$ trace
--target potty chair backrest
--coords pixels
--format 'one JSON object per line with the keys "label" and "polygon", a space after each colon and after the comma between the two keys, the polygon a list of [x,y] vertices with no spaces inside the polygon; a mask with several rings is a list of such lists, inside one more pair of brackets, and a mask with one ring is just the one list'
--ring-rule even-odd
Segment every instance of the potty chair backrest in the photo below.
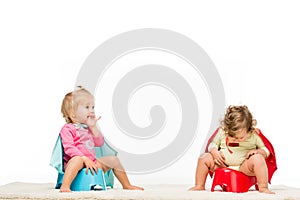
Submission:
{"label": "potty chair backrest", "polygon": [[[222,189],[222,191],[232,192],[236,192],[238,193],[243,192],[247,192],[251,186],[255,185],[255,188],[258,189],[257,185],[257,181],[255,176],[248,176],[238,171],[228,168],[220,168],[215,171],[215,173],[211,172],[209,172],[210,176],[213,177],[213,181],[211,189],[211,191],[215,191],[215,186],[219,185]],[[273,147],[269,140],[265,137],[259,129],[256,129],[257,134],[260,136],[267,149],[269,150],[270,154],[266,159],[266,163],[268,168],[268,182],[271,183],[271,179],[273,175],[277,168],[275,152]],[[219,130],[219,128],[218,128],[209,139],[206,146],[205,152],[208,152],[208,147],[211,142],[217,134]]]}
{"label": "potty chair backrest", "polygon": [[[55,168],[58,172],[58,176],[57,181],[55,188],[59,189],[62,183],[63,178],[64,174],[64,160],[63,162],[64,152],[62,142],[60,135],[59,134],[53,149],[52,154],[50,161],[50,165]],[[117,152],[104,141],[104,144],[100,147],[95,147],[96,157],[99,158],[105,156],[116,156]],[[114,182],[114,176],[112,170],[110,169],[104,174],[106,185],[106,186],[113,188]]]}
{"label": "potty chair backrest", "polygon": [[[267,149],[269,150],[270,154],[266,159],[266,163],[268,168],[268,182],[271,183],[271,180],[274,173],[277,169],[277,166],[275,152],[273,146],[269,140],[264,136],[260,129],[256,128],[256,132],[261,138]],[[208,140],[207,144],[206,145],[205,152],[208,152],[208,147],[209,145],[217,134],[219,130],[219,128],[217,128],[215,132],[213,134]],[[211,173],[210,171],[209,173],[212,178],[213,174],[212,171]]]}

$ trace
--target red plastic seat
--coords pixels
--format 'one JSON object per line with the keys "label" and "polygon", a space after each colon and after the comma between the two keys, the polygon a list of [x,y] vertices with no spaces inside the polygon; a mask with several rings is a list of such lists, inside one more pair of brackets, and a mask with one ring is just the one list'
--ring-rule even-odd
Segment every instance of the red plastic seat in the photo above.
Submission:
{"label": "red plastic seat", "polygon": [[255,176],[248,176],[238,171],[228,168],[219,168],[215,171],[212,185],[211,189],[212,193],[217,185],[221,186],[222,190],[228,192],[233,192],[240,193],[249,191],[250,187],[254,186],[255,185],[256,190],[258,189],[257,185],[257,181]]}
{"label": "red plastic seat", "polygon": [[[255,176],[248,176],[238,171],[228,168],[218,168],[214,173],[212,172],[209,173],[211,177],[215,174],[212,186],[211,191],[214,191],[215,186],[220,185],[223,191],[231,192],[235,192],[239,193],[243,192],[247,192],[251,186],[255,185],[255,189],[258,190],[257,181]],[[263,135],[260,129],[256,129],[257,134],[260,136],[265,145],[268,149],[270,151],[270,155],[266,158],[266,162],[268,169],[268,181],[271,185],[271,179],[274,173],[277,169],[277,166],[275,152],[273,147],[269,140]],[[208,147],[210,143],[216,135],[217,134],[219,129],[216,129],[216,130],[213,134],[209,139],[206,146],[205,151],[206,152],[208,152]]]}

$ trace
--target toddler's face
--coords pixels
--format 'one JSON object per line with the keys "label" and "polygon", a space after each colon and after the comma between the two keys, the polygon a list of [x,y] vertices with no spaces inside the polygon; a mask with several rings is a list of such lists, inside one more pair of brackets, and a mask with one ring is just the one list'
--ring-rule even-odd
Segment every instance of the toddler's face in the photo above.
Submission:
{"label": "toddler's face", "polygon": [[231,138],[236,142],[241,142],[246,140],[248,135],[247,129],[242,129],[238,131],[237,131],[234,137]]}
{"label": "toddler's face", "polygon": [[91,117],[95,117],[94,108],[94,98],[90,97],[85,97],[81,99],[79,103],[76,111],[75,112],[75,122],[79,123],[83,123],[86,124],[88,118]]}

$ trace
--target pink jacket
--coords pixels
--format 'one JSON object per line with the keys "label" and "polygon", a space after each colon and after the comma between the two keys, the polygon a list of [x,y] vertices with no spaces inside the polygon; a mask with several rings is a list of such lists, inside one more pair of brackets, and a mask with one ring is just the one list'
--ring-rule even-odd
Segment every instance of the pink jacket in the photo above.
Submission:
{"label": "pink jacket", "polygon": [[65,124],[61,130],[60,135],[62,141],[64,152],[64,165],[66,165],[70,159],[74,157],[75,156],[85,156],[89,158],[94,161],[96,160],[96,156],[94,147],[98,147],[102,146],[104,142],[104,138],[102,134],[96,137],[93,134],[88,128],[83,127],[83,125]]}

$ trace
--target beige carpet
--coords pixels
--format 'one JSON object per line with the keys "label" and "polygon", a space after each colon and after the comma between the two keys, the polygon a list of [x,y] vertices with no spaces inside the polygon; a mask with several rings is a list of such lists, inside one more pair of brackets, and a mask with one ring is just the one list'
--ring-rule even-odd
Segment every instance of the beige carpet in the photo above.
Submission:
{"label": "beige carpet", "polygon": [[256,191],[250,191],[246,193],[236,193],[220,192],[200,191],[194,192],[186,190],[191,186],[183,185],[152,185],[144,186],[146,191],[135,191],[123,190],[118,187],[104,191],[77,192],[67,193],[61,193],[57,190],[53,189],[54,184],[50,183],[28,183],[16,182],[1,186],[0,187],[0,199],[120,199],[124,200],[135,199],[176,199],[180,200],[189,199],[206,199],[229,200],[239,200],[243,199],[256,200],[289,200],[300,199],[300,188],[292,188],[284,186],[272,186],[271,188],[276,194],[274,195],[262,194]]}

